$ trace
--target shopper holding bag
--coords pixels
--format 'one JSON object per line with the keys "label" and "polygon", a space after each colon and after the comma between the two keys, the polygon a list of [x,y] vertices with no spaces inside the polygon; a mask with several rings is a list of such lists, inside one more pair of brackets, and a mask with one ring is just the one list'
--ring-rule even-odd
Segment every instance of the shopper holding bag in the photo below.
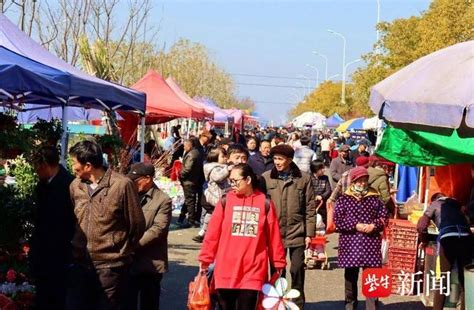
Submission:
{"label": "shopper holding bag", "polygon": [[231,309],[251,310],[257,308],[259,291],[268,278],[268,261],[276,269],[280,271],[286,267],[285,253],[280,234],[278,221],[273,203],[262,193],[257,188],[258,181],[256,176],[248,164],[238,164],[232,169],[229,180],[232,189],[217,205],[210,222],[199,257],[201,271],[206,270],[211,263],[215,262],[214,277],[220,309],[224,310]]}

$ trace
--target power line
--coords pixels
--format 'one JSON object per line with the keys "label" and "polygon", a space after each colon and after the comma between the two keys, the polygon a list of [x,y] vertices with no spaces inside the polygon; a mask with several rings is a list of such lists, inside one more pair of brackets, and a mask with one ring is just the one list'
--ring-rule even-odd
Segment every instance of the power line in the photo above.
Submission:
{"label": "power line", "polygon": [[259,103],[275,104],[284,105],[292,105],[296,103],[294,102],[284,102],[268,101],[254,100],[254,102]]}
{"label": "power line", "polygon": [[283,88],[302,89],[307,89],[307,87],[298,86],[284,85],[272,84],[254,83],[248,83],[238,82],[234,84],[240,85],[251,86],[270,87]]}
{"label": "power line", "polygon": [[[284,76],[266,75],[249,74],[243,73],[230,73],[231,75],[238,76],[258,77],[266,78],[279,79],[301,80],[305,81],[307,80],[309,79],[304,78],[292,77],[288,76]],[[308,80],[316,81],[316,79],[310,79]]]}

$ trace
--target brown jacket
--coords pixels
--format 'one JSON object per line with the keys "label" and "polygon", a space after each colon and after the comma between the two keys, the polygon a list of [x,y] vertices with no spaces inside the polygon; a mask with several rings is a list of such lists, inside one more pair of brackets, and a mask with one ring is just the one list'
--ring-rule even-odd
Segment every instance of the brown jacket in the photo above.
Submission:
{"label": "brown jacket", "polygon": [[168,244],[167,240],[170,222],[171,221],[172,203],[170,197],[155,186],[141,196],[142,209],[145,217],[146,225],[145,232],[140,241],[135,253],[131,271],[135,274],[144,273],[164,273],[168,271]]}
{"label": "brown jacket", "polygon": [[79,179],[75,179],[70,186],[71,197],[77,222],[76,229],[72,242],[74,262],[84,264],[93,263],[96,268],[110,268],[122,266],[131,263],[131,256],[144,232],[145,226],[145,219],[139,203],[138,194],[132,181],[127,177],[108,169],[95,190],[90,195],[87,184]]}
{"label": "brown jacket", "polygon": [[299,170],[295,163],[290,163],[291,170],[290,177],[285,181],[278,178],[278,172],[275,167],[270,171],[265,172],[262,176],[267,194],[270,196],[275,205],[276,210],[280,225],[280,230],[283,241],[286,248],[303,246],[305,245],[305,237],[313,237],[315,234],[316,208],[314,199],[313,188],[310,175]]}

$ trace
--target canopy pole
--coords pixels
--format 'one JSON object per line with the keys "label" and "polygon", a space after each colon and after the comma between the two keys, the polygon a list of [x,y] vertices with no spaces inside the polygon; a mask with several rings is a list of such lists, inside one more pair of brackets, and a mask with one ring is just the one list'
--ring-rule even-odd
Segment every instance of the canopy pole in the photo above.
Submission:
{"label": "canopy pole", "polygon": [[62,106],[62,125],[61,146],[61,155],[60,162],[65,168],[67,167],[66,160],[68,142],[67,123],[68,125],[67,119],[67,115],[66,110],[68,101],[64,100]]}
{"label": "canopy pole", "polygon": [[144,156],[145,138],[145,114],[141,115],[141,122],[140,141],[140,162],[143,162],[144,160]]}
{"label": "canopy pole", "polygon": [[425,184],[424,201],[424,206],[423,210],[426,210],[429,204],[428,200],[429,198],[429,191],[431,175],[431,167],[429,166],[425,168],[427,169],[426,174]]}

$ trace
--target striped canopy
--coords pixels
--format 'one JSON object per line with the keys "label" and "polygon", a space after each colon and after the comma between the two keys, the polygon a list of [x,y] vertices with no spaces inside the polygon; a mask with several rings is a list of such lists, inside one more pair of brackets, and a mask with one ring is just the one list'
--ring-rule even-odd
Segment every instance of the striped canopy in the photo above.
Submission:
{"label": "striped canopy", "polygon": [[356,118],[344,122],[337,127],[336,130],[336,131],[341,132],[343,132],[351,130],[362,130],[364,129],[363,124],[365,119],[363,118]]}

